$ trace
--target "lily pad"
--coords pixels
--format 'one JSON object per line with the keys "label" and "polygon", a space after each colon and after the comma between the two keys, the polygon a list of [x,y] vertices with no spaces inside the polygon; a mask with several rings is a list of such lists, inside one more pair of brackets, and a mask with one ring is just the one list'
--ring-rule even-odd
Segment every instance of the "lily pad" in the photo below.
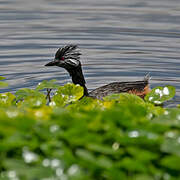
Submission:
{"label": "lily pad", "polygon": [[79,86],[81,85],[70,84],[72,83],[67,83],[67,84],[61,87],[59,87],[57,92],[56,93],[56,94],[60,94],[64,97],[66,96],[67,98],[66,103],[68,103],[76,101],[80,99],[83,95],[83,87]]}
{"label": "lily pad", "polygon": [[160,86],[155,88],[151,90],[151,92],[146,95],[145,98],[146,101],[151,103],[159,105],[166,101],[170,100],[171,99],[175,96],[175,87],[168,85],[164,87],[160,87]]}
{"label": "lily pad", "polygon": [[63,107],[68,103],[68,96],[64,96],[61,94],[55,94],[52,98],[50,103],[49,104],[50,106],[54,106]]}

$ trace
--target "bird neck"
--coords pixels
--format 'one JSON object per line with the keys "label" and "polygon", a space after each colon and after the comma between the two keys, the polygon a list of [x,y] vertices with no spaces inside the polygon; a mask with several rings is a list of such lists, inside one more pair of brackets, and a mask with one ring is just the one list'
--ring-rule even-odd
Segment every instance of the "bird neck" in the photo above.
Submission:
{"label": "bird neck", "polygon": [[78,67],[71,69],[67,69],[67,70],[72,78],[72,82],[75,84],[78,84],[84,88],[84,95],[82,96],[88,96],[89,94],[88,95],[88,90],[85,84],[86,84],[82,70],[81,66],[78,66]]}

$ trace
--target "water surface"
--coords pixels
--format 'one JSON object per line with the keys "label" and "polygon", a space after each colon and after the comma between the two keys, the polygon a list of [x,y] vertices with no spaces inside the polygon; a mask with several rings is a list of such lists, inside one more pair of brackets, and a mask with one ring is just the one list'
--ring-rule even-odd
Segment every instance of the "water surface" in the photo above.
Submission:
{"label": "water surface", "polygon": [[82,54],[81,58],[88,88],[91,90],[99,86],[115,81],[120,81],[141,80],[148,72],[152,77],[150,82],[152,88],[158,85],[164,85],[168,84],[176,86],[177,92],[176,98],[172,101],[176,103],[180,103],[180,59],[180,0],[133,0],[115,0],[111,1],[105,0],[98,1],[94,0],[89,1],[85,0],[60,0],[34,0],[30,1],[20,0],[0,0],[0,75],[6,77],[9,84],[9,88],[0,91],[10,91],[14,92],[18,89],[23,87],[34,88],[41,80],[57,79],[59,84],[64,84],[71,81],[65,70],[57,67],[46,67],[43,65],[53,58],[54,54],[59,47],[70,43],[78,44],[81,49]]}

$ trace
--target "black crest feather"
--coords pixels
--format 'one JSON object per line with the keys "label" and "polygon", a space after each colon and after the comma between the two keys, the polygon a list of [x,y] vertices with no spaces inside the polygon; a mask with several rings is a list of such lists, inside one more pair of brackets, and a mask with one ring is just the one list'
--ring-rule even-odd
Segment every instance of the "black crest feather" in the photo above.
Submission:
{"label": "black crest feather", "polygon": [[77,45],[69,44],[71,45],[67,45],[61,48],[59,48],[55,55],[55,59],[61,59],[63,57],[65,59],[72,59],[79,60],[80,58],[80,54],[81,56],[80,50],[79,50]]}

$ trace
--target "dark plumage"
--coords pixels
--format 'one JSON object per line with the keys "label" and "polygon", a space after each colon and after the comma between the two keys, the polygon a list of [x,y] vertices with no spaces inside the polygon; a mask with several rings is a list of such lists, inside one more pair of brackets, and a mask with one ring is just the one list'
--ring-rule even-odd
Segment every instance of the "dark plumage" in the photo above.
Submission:
{"label": "dark plumage", "polygon": [[81,53],[80,53],[78,48],[77,45],[68,45],[61,48],[59,48],[55,55],[55,56],[54,60],[46,64],[45,66],[58,66],[66,69],[69,73],[72,78],[73,83],[81,85],[84,89],[84,96],[89,96],[94,98],[101,99],[106,96],[111,94],[118,93],[126,92],[135,94],[143,98],[144,98],[145,94],[146,94],[150,91],[148,86],[149,82],[149,76],[147,75],[142,81],[126,82],[114,82],[98,88],[94,90],[89,93],[85,85],[86,83],[83,74],[81,66],[80,57]]}

